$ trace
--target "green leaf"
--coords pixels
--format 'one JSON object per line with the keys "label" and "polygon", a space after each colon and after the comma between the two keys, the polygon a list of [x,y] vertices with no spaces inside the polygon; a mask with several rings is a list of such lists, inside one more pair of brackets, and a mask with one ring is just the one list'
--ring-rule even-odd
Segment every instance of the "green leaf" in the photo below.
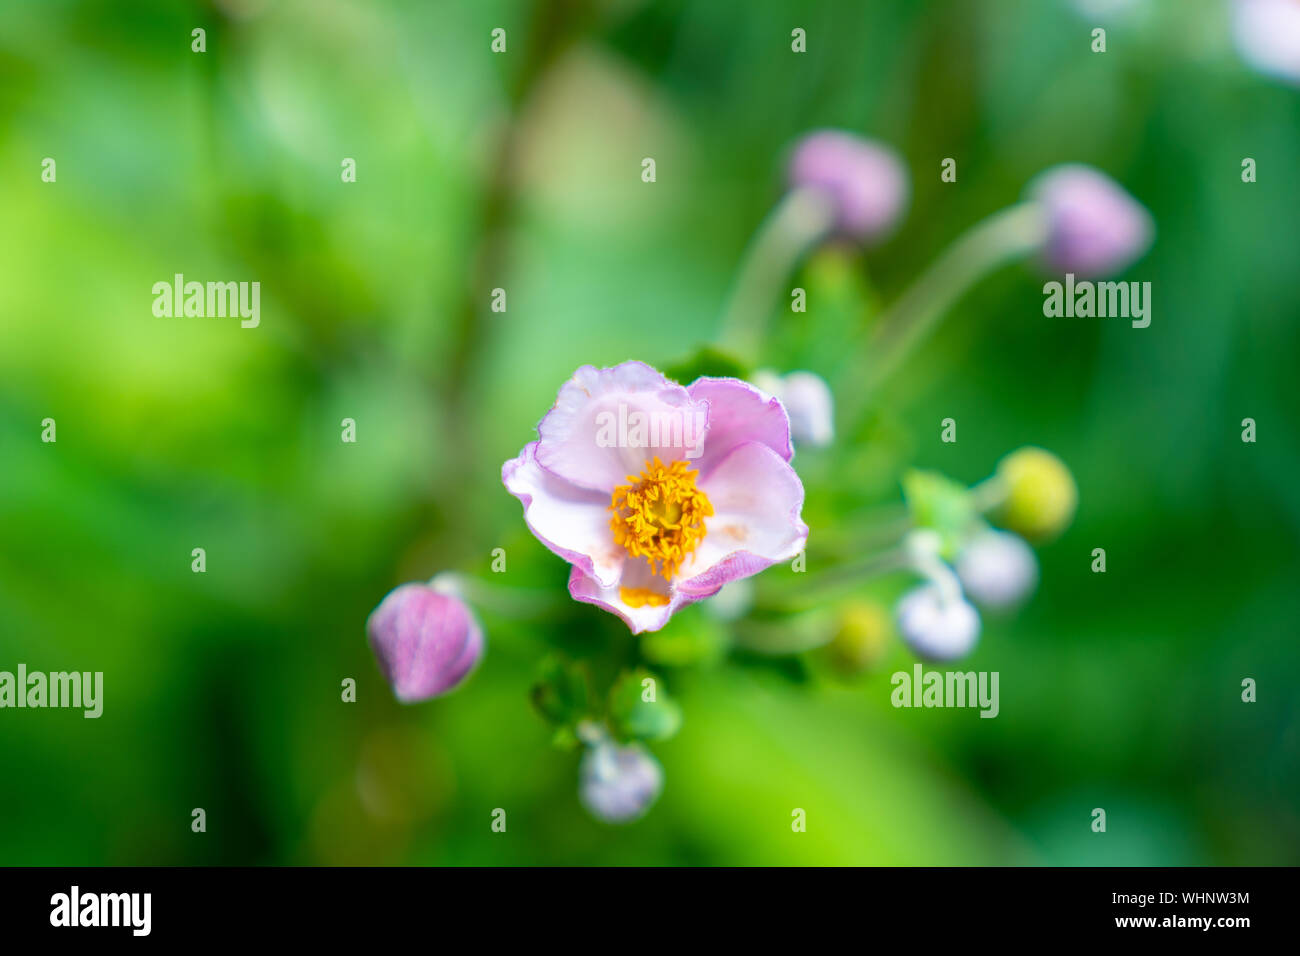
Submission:
{"label": "green leaf", "polygon": [[693,354],[681,361],[671,364],[662,371],[667,377],[683,385],[688,385],[701,376],[746,378],[750,371],[740,361],[711,345],[702,345]]}
{"label": "green leaf", "polygon": [[954,558],[962,543],[979,521],[978,513],[969,489],[935,471],[910,470],[903,476],[902,483],[904,496],[916,527],[932,529],[939,533],[942,540],[941,555],[948,560]]}
{"label": "green leaf", "polygon": [[611,727],[621,739],[660,740],[668,739],[678,731],[683,720],[680,706],[668,697],[660,680],[643,667],[622,675],[610,691],[609,714]]}
{"label": "green leaf", "polygon": [[669,667],[703,666],[716,663],[724,658],[730,643],[726,627],[719,621],[707,613],[702,604],[696,604],[680,610],[664,629],[643,634],[641,638],[641,651],[645,658],[658,665]]}
{"label": "green leaf", "polygon": [[557,655],[553,655],[543,660],[539,668],[539,677],[532,687],[530,694],[533,705],[542,717],[557,727],[559,731],[568,731],[572,736],[572,728],[578,721],[590,715],[592,696],[589,677],[585,666],[579,663],[571,662]]}

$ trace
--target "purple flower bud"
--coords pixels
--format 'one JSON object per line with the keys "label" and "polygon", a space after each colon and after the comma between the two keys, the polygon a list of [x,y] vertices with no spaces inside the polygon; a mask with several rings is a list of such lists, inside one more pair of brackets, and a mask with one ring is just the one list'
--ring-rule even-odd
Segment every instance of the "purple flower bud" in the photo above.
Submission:
{"label": "purple flower bud", "polygon": [[979,637],[980,619],[975,608],[959,596],[945,596],[941,588],[933,584],[924,584],[905,594],[898,604],[896,612],[899,631],[904,640],[915,653],[930,660],[950,660],[959,658],[970,652]]}
{"label": "purple flower bud", "polygon": [[595,817],[609,823],[631,822],[644,815],[661,793],[664,773],[655,758],[641,745],[621,746],[605,740],[589,748],[583,758],[580,768],[580,795],[583,803]]}
{"label": "purple flower bud", "polygon": [[1119,272],[1149,249],[1154,233],[1153,220],[1147,210],[1108,176],[1090,167],[1077,164],[1066,164],[1049,169],[1034,179],[1027,189],[1028,197],[1041,203],[1045,210],[1047,234],[1043,255],[1050,270],[1088,276],[1102,276]]}
{"label": "purple flower bud", "polygon": [[826,193],[833,206],[836,232],[863,241],[877,240],[891,231],[899,219],[908,199],[909,181],[906,169],[897,154],[889,147],[850,133],[836,130],[820,130],[807,135],[796,144],[789,163],[788,180],[792,189],[811,188]]}
{"label": "purple flower bud", "polygon": [[459,598],[424,584],[408,583],[391,590],[367,620],[368,637],[381,670],[392,686],[396,697],[406,703],[426,700],[451,690],[464,679],[482,656],[485,641],[480,627],[469,607]]}
{"label": "purple flower bud", "polygon": [[1238,51],[1244,60],[1257,71],[1300,86],[1300,4],[1290,0],[1233,0],[1233,34]]}

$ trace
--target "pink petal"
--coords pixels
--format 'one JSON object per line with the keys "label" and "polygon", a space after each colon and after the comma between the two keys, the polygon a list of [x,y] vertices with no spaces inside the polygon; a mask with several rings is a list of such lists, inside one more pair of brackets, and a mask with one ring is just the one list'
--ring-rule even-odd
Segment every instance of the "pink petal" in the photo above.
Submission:
{"label": "pink petal", "polygon": [[666,588],[666,582],[659,578],[655,584],[651,582],[648,568],[644,568],[644,576],[636,566],[637,562],[628,561],[627,565],[629,573],[625,580],[605,588],[576,566],[572,569],[569,584],[570,595],[577,601],[596,605],[619,616],[629,627],[634,634],[661,629],[678,609],[700,598],[669,591],[670,602],[666,605],[633,607],[626,603],[620,595],[620,586],[633,587],[651,586],[660,589]]}
{"label": "pink petal", "polygon": [[697,380],[686,389],[693,400],[707,401],[709,408],[709,424],[704,454],[696,463],[701,476],[705,475],[739,445],[751,441],[759,442],[770,448],[788,462],[793,456],[788,415],[780,401],[748,383],[734,378],[714,378],[704,377]]}
{"label": "pink petal", "polygon": [[709,596],[730,581],[757,573],[773,564],[793,559],[804,548],[809,531],[800,514],[805,495],[802,483],[790,465],[771,447],[753,441],[738,446],[699,482],[715,512],[706,522],[707,532],[675,583],[676,591],[697,597]]}
{"label": "pink petal", "polygon": [[593,577],[603,585],[617,584],[627,552],[615,543],[610,527],[609,496],[604,493],[579,488],[541,467],[535,458],[539,442],[532,442],[524,448],[519,457],[505,463],[502,469],[502,479],[507,489],[522,502],[526,522],[530,530],[548,549]]}
{"label": "pink petal", "polygon": [[[708,403],[692,400],[686,389],[669,381],[645,363],[630,361],[605,370],[583,365],[560,389],[556,403],[538,425],[540,441],[535,457],[543,468],[575,485],[609,495],[616,486],[626,483],[628,474],[639,474],[647,461],[658,455],[665,463],[684,457],[696,457],[702,446],[708,420]],[[655,442],[648,431],[642,441],[631,427],[635,412],[665,426]],[[625,423],[623,430],[609,423]]]}
{"label": "pink petal", "polygon": [[447,692],[462,681],[481,656],[484,644],[482,631],[469,608],[459,599],[423,584],[409,583],[397,587],[384,598],[367,620],[367,635],[380,667],[399,700],[406,702],[420,701]]}

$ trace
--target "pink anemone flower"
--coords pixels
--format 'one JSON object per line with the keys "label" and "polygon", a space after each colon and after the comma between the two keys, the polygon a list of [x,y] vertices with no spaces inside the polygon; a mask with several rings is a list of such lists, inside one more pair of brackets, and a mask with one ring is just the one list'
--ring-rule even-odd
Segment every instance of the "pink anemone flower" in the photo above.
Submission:
{"label": "pink anemone flower", "polygon": [[716,594],[725,584],[799,555],[809,532],[801,517],[805,489],[789,462],[793,454],[788,416],[780,401],[739,379],[703,377],[684,388],[642,362],[630,361],[605,370],[583,365],[560,389],[554,406],[538,425],[538,437],[502,468],[503,484],[522,502],[527,526],[544,545],[572,565],[568,589],[575,600],[599,606],[620,616],[634,633],[659,630],[682,607]]}

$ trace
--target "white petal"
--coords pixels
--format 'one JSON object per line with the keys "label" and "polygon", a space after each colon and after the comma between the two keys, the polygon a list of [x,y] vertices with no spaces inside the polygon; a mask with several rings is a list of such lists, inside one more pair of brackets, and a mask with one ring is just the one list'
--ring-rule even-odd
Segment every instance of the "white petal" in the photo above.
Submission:
{"label": "white petal", "polygon": [[502,466],[502,478],[506,488],[523,503],[526,522],[534,535],[549,549],[593,577],[602,585],[618,583],[627,552],[614,541],[610,525],[609,499],[604,494],[579,488],[547,471],[536,460],[537,441],[526,446],[520,456]]}

